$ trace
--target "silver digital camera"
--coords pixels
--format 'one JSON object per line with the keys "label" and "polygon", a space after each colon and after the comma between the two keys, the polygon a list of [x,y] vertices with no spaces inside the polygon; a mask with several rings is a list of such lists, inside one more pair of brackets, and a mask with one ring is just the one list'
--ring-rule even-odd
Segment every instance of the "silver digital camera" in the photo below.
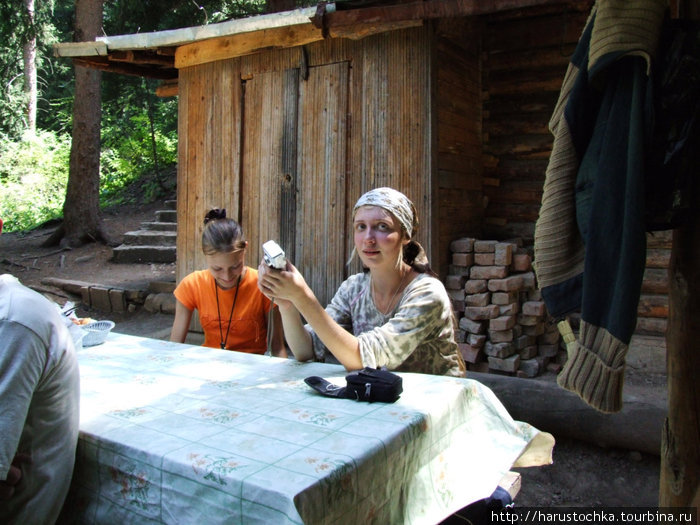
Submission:
{"label": "silver digital camera", "polygon": [[286,257],[284,252],[280,246],[273,240],[269,240],[262,245],[264,261],[270,267],[282,270],[286,268]]}

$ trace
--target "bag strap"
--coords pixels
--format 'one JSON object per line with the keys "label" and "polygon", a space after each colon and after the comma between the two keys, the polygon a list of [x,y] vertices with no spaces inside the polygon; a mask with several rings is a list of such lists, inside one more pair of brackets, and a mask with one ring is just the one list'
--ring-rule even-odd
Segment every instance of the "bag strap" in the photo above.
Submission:
{"label": "bag strap", "polygon": [[318,376],[311,376],[304,379],[305,383],[312,388],[321,394],[328,397],[343,398],[345,397],[346,387],[342,387],[334,384]]}

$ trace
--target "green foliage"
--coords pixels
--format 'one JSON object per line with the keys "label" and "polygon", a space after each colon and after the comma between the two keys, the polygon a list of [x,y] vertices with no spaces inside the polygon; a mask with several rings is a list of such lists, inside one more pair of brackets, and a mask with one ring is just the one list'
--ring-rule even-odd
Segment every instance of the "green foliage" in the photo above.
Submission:
{"label": "green foliage", "polygon": [[103,142],[101,158],[101,189],[102,199],[105,204],[116,204],[122,200],[122,189],[140,179],[146,179],[150,173],[156,176],[142,187],[142,196],[147,202],[162,196],[167,189],[159,183],[161,174],[166,172],[177,163],[177,137],[175,133],[166,133],[156,127],[152,129],[148,116],[141,113],[131,116],[128,134],[120,133],[112,126],[103,126]]}
{"label": "green foliage", "polygon": [[[0,3],[0,143],[0,211],[8,231],[28,230],[50,219],[61,216],[69,168],[74,86],[73,67],[70,60],[53,58],[52,47],[53,43],[73,41],[75,0],[37,0],[34,24],[30,23],[22,0],[8,0]],[[158,99],[154,94],[158,81],[105,73],[102,77],[102,139],[100,197],[103,206],[140,199],[151,200],[172,194],[172,174],[177,161],[177,101],[173,99]],[[108,0],[104,2],[103,25],[106,35],[116,35],[203,25],[264,13],[267,8],[266,0]],[[32,36],[36,37],[38,90],[36,135],[26,135],[26,96],[24,92],[22,45]],[[298,6],[316,4],[310,0],[296,0]]]}
{"label": "green foliage", "polygon": [[50,132],[40,131],[35,135],[27,132],[19,141],[11,141],[4,137],[0,142],[0,215],[4,219],[6,231],[17,231],[30,229],[46,221],[61,216],[67,181],[70,150],[70,136],[64,135],[60,136]]}

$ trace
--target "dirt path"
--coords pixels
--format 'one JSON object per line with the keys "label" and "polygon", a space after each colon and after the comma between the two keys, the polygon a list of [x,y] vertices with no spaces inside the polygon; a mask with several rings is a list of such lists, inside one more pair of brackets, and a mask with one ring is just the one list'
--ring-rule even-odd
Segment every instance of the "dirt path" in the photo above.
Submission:
{"label": "dirt path", "polygon": [[[567,506],[590,507],[613,506],[637,507],[658,505],[659,457],[628,450],[611,449],[569,439],[557,439],[553,465],[538,468],[518,469],[522,476],[522,489],[515,503],[520,506]],[[4,233],[0,238],[0,273],[11,273],[26,285],[38,290],[61,305],[70,298],[62,291],[41,282],[47,277],[81,280],[97,284],[141,287],[152,281],[166,281],[175,279],[175,264],[115,264],[110,262],[111,248],[100,245],[87,245],[73,250],[61,251],[56,248],[42,248],[41,244],[53,230],[48,226],[25,235]],[[110,314],[110,318],[116,322],[115,330],[127,334],[167,339],[173,317],[166,314],[153,314],[141,309],[134,312],[118,315]],[[143,206],[127,206],[105,213],[105,222],[113,236],[119,239],[127,232],[139,229],[140,222],[153,221],[155,210],[164,209],[161,201]],[[107,317],[97,312],[83,312],[88,315],[100,318]]]}

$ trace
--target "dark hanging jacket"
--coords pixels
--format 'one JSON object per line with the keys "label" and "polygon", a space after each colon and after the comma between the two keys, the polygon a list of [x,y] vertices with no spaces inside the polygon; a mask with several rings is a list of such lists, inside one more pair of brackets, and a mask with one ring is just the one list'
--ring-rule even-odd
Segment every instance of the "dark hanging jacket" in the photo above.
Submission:
{"label": "dark hanging jacket", "polygon": [[595,4],[570,63],[550,125],[554,138],[553,149],[547,169],[541,209],[535,232],[535,267],[539,284],[549,312],[555,319],[580,309],[581,323],[577,339],[566,335],[568,359],[557,380],[559,385],[578,394],[587,403],[604,413],[621,410],[625,360],[629,343],[636,324],[636,314],[645,264],[646,242],[644,205],[645,152],[649,145],[653,123],[651,68],[667,3],[656,0],[601,0]]}

